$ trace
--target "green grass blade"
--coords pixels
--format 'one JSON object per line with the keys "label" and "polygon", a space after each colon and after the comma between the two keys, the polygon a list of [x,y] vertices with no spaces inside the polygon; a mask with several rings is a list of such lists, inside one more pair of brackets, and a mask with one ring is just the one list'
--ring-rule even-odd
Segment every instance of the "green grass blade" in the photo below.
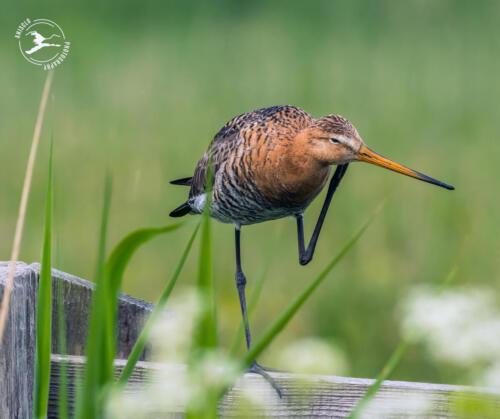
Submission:
{"label": "green grass blade", "polygon": [[[67,374],[67,360],[62,360],[60,364],[59,385],[58,416],[59,419],[65,419],[69,418],[68,401],[68,393],[67,389],[68,385]],[[57,294],[58,326],[57,324],[58,332],[58,343],[59,341],[58,353],[65,356],[67,352],[66,341],[66,329],[64,307],[64,297],[62,285],[60,282],[57,288]]]}
{"label": "green grass blade", "polygon": [[47,415],[50,378],[50,362],[52,334],[52,288],[51,265],[51,246],[52,238],[51,234],[52,222],[52,196],[53,180],[52,167],[53,143],[51,142],[50,148],[48,182],[46,198],[44,235],[42,253],[42,262],[38,287],[36,320],[37,324],[36,335],[35,375],[33,413],[33,418],[45,418]]}
{"label": "green grass blade", "polygon": [[[57,307],[57,346],[56,351],[63,356],[67,354],[66,335],[66,325],[64,305],[64,284],[60,281],[56,281],[55,287]],[[67,359],[62,359],[59,368],[60,369],[58,383],[58,419],[69,419],[68,396],[67,363]],[[54,256],[54,266],[63,266],[63,254],[61,234],[61,229],[55,230]],[[54,179],[53,194],[53,223],[58,226],[58,214],[60,214],[60,205],[58,189],[61,179]]]}
{"label": "green grass blade", "polygon": [[[201,223],[201,235],[199,259],[197,289],[199,297],[200,311],[194,330],[188,361],[188,368],[191,372],[204,362],[206,355],[213,351],[217,346],[216,308],[214,284],[212,274],[211,222],[210,211],[212,184],[212,166],[210,161],[207,168],[206,185],[206,201]],[[203,391],[199,396],[200,402],[188,404],[185,414],[186,419],[197,418],[215,418],[217,414],[217,406],[218,394],[213,392],[213,387],[209,384],[204,386]]]}
{"label": "green grass blade", "polygon": [[244,366],[250,365],[258,356],[283,329],[290,320],[318,286],[322,283],[329,273],[339,262],[358,240],[362,235],[370,224],[374,217],[373,215],[344,246],[340,251],[328,264],[323,270],[287,308],[273,324],[267,328],[262,337],[256,341],[256,342],[243,357],[243,362]]}
{"label": "green grass blade", "polygon": [[109,172],[106,177],[106,182],[103,215],[103,226],[100,237],[100,247],[98,267],[98,275],[96,291],[99,286],[102,289],[98,296],[98,300],[100,317],[98,329],[101,335],[99,339],[101,346],[98,358],[100,362],[99,372],[98,370],[99,383],[101,387],[113,381],[114,375],[114,348],[109,337],[114,336],[115,330],[113,320],[110,319],[112,303],[110,296],[110,291],[107,279],[106,264],[106,244],[107,230],[111,200],[112,183]]}
{"label": "green grass blade", "polygon": [[106,263],[106,273],[108,278],[110,288],[113,294],[118,292],[121,286],[123,274],[131,258],[138,248],[152,239],[162,234],[174,231],[186,224],[185,222],[183,222],[156,228],[146,228],[137,230],[127,235],[112,251]]}
{"label": "green grass blade", "polygon": [[201,295],[203,305],[200,323],[198,331],[198,343],[201,347],[206,348],[215,347],[217,342],[216,335],[214,296],[212,272],[211,247],[211,221],[209,216],[204,214],[202,221],[202,226],[200,252],[198,275],[198,289]]}
{"label": "green grass blade", "polygon": [[104,385],[112,380],[112,364],[107,363],[106,344],[105,334],[108,323],[107,317],[106,300],[107,294],[105,280],[105,248],[111,196],[111,179],[107,174],[105,184],[97,263],[96,274],[96,286],[93,297],[87,341],[87,360],[84,379],[81,392],[81,398],[77,402],[77,407],[75,417],[81,419],[102,417],[102,402],[101,391]]}
{"label": "green grass blade", "polygon": [[359,414],[375,395],[378,391],[382,384],[391,374],[399,363],[410,343],[410,339],[406,339],[399,344],[378,376],[375,381],[367,390],[362,398],[350,413],[348,417],[349,419],[357,418]]}
{"label": "green grass blade", "polygon": [[105,336],[106,342],[106,363],[112,365],[116,351],[116,330],[115,326],[117,313],[118,301],[118,293],[122,283],[124,272],[130,260],[139,247],[159,235],[174,231],[187,223],[177,223],[158,228],[147,228],[134,231],[121,240],[111,253],[105,265],[105,273],[107,293],[106,303],[107,317],[107,332]]}
{"label": "green grass blade", "polygon": [[192,353],[196,354],[206,349],[217,347],[217,337],[215,299],[214,287],[212,275],[211,223],[210,212],[210,205],[212,178],[211,164],[209,163],[207,169],[207,176],[206,183],[207,197],[204,211],[202,215],[201,226],[201,237],[197,287],[201,300],[200,318],[197,326],[195,329],[195,335],[193,340]]}
{"label": "green grass blade", "polygon": [[180,274],[191,249],[195,238],[199,230],[200,224],[198,224],[191,236],[177,265],[172,275],[142,330],[129,356],[125,366],[118,381],[119,386],[124,386],[128,381],[133,371],[136,364],[143,352],[149,338],[152,327],[162,312]]}
{"label": "green grass blade", "polygon": [[[347,419],[355,419],[361,414],[363,410],[373,398],[376,394],[385,380],[387,380],[399,363],[410,344],[414,341],[414,333],[411,333],[403,340],[399,344],[391,355],[389,359],[380,372],[375,381],[367,390],[366,392],[350,413]],[[438,294],[445,290],[445,289],[454,278],[457,271],[457,266],[455,265],[448,274],[438,290]]]}

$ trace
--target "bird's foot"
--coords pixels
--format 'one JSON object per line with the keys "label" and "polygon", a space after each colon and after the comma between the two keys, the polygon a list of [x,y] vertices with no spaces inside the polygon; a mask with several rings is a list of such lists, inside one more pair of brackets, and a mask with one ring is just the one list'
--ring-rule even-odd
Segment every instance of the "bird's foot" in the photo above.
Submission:
{"label": "bird's foot", "polygon": [[273,378],[269,375],[267,371],[278,371],[271,369],[265,368],[261,366],[255,361],[248,367],[248,368],[246,372],[248,373],[252,373],[257,374],[263,377],[272,387],[276,392],[281,399],[282,397],[282,393],[279,387]]}
{"label": "bird's foot", "polygon": [[256,362],[255,360],[253,364],[257,366],[259,368],[267,372],[270,372],[281,373],[285,371],[277,369],[276,368],[268,367],[260,365],[257,361]]}

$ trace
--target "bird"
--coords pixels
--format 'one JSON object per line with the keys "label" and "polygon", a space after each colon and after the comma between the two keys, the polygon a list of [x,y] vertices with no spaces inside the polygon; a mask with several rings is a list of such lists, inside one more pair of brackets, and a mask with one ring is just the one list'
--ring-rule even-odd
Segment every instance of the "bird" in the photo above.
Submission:
{"label": "bird", "polygon": [[[202,214],[208,201],[210,216],[220,222],[233,224],[235,229],[235,279],[244,324],[247,349],[251,347],[252,341],[247,313],[245,290],[247,280],[242,268],[240,243],[242,227],[290,216],[296,218],[299,261],[300,265],[306,265],[312,260],[318,239],[333,196],[349,165],[354,162],[367,162],[449,190],[454,187],[397,163],[375,152],[366,146],[353,124],[340,115],[330,114],[317,119],[301,108],[289,105],[279,105],[260,109],[236,116],[224,125],[217,133],[196,166],[193,176],[174,180],[170,184],[190,186],[188,200],[170,212],[170,217],[179,217],[189,214]],[[324,202],[307,248],[305,247],[303,222],[304,212],[328,182],[333,166],[337,166],[329,184]],[[262,375],[281,394],[264,367],[254,360],[247,371]]]}
{"label": "bird", "polygon": [[39,50],[45,47],[54,46],[59,47],[62,45],[58,44],[53,44],[45,42],[55,37],[59,37],[60,39],[60,35],[56,34],[53,34],[47,38],[40,34],[39,32],[35,31],[29,31],[26,36],[32,36],[34,40],[32,40],[35,45],[35,46],[30,49],[25,51],[26,54],[30,55]]}

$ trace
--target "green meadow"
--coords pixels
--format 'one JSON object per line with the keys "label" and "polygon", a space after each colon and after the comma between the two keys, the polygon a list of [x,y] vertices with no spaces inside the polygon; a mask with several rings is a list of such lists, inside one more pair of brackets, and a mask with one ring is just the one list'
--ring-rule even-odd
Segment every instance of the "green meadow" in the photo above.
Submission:
{"label": "green meadow", "polygon": [[[364,163],[352,163],[333,200],[312,262],[304,268],[298,265],[295,220],[287,219],[242,228],[243,263],[250,295],[259,277],[267,276],[252,321],[255,338],[324,267],[383,200],[385,205],[368,230],[260,359],[264,365],[272,363],[273,355],[298,338],[316,336],[333,342],[345,352],[351,377],[375,377],[400,341],[398,306],[411,288],[420,284],[440,285],[454,265],[458,267],[455,283],[498,288],[500,284],[499,104],[500,92],[500,2],[492,1],[264,1],[167,2],[143,1],[74,2],[22,0],[3,5],[0,20],[1,71],[0,76],[0,261],[9,259],[27,157],[46,72],[24,60],[14,37],[17,25],[26,18],[46,17],[60,24],[72,46],[66,61],[55,70],[33,182],[20,258],[26,262],[40,261],[50,137],[54,138],[53,266],[84,278],[93,279],[101,213],[103,181],[107,168],[113,175],[113,190],[108,235],[108,250],[132,229],[169,224],[168,213],[186,199],[188,189],[168,184],[171,179],[189,176],[217,130],[235,114],[277,104],[296,104],[318,117],[335,112],[351,120],[368,146],[396,161],[455,186],[453,193]],[[183,227],[142,247],[126,271],[122,291],[149,301],[157,301],[192,232]],[[240,310],[235,286],[233,227],[213,222],[213,265],[221,343],[229,348],[240,323]],[[390,378],[411,381],[462,383],[464,371],[433,359],[422,345],[411,346]],[[197,241],[173,293],[197,283]],[[322,204],[323,193],[305,213],[305,231],[309,238]]]}

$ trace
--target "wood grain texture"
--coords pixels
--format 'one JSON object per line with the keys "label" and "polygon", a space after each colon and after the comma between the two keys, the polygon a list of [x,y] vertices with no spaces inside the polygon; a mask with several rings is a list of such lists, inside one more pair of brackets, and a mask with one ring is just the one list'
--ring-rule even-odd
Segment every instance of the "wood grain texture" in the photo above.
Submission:
{"label": "wood grain texture", "polygon": [[[283,391],[284,397],[280,400],[272,389],[260,376],[253,374],[246,374],[224,398],[220,405],[220,416],[225,417],[243,416],[248,417],[346,417],[363,395],[374,380],[332,376],[300,375],[285,373],[270,373]],[[459,397],[469,400],[478,400],[492,395],[485,389],[476,389],[460,386],[392,381],[385,381],[369,409],[362,417],[390,418],[395,417],[430,417],[451,418],[456,417],[454,410],[454,401]],[[52,364],[51,387],[49,403],[49,418],[56,418],[59,375],[61,362],[68,362],[69,399],[74,401],[74,379],[83,373],[85,359],[81,357],[64,357],[52,354]],[[159,378],[162,365],[148,362],[138,362],[126,391],[130,395],[142,391],[147,391],[147,386]],[[171,412],[157,412],[140,417],[182,417],[182,409]],[[262,403],[249,405],[244,388],[251,389],[253,399]],[[119,374],[125,364],[125,360],[115,360],[116,374]],[[496,407],[500,413],[500,400],[496,392]],[[179,372],[185,371],[185,366],[179,365],[174,368]]]}
{"label": "wood grain texture", "polygon": [[[33,387],[36,320],[36,297],[40,268],[39,264],[28,265],[19,261],[16,266],[15,280],[3,344],[0,350],[0,418],[30,418],[31,414]],[[89,313],[94,284],[69,274],[53,269],[52,274],[53,296],[53,329],[52,352],[59,352],[58,334],[57,297],[62,290],[65,322],[67,353],[71,355],[84,355]],[[152,309],[153,305],[120,293],[118,315],[118,341],[117,350],[119,358],[127,358],[142,328],[143,322]],[[8,262],[0,262],[0,298],[3,294],[4,286],[7,278]],[[142,358],[146,357],[150,348],[146,348]]]}
{"label": "wood grain texture", "polygon": [[[59,288],[62,288],[66,334],[67,355],[83,355],[84,353],[88,323],[88,318],[91,307],[92,292],[95,287],[93,283],[53,268],[52,272],[54,304],[53,311],[53,330],[52,353],[60,353],[57,329],[58,322],[57,297],[60,293]],[[119,293],[118,322],[117,328],[118,334],[117,358],[127,358],[142,328],[144,319],[152,310],[153,304],[132,297],[125,294]],[[29,266],[39,277],[40,265],[36,263]],[[145,359],[149,351],[148,347],[140,359]]]}
{"label": "wood grain texture", "polygon": [[[35,347],[35,331],[36,324],[35,317],[37,278],[36,273],[25,264],[18,262],[16,268],[6,327],[0,352],[0,418],[30,418],[33,399],[34,355]],[[3,296],[7,279],[9,264],[5,262],[0,262],[0,297]]]}

